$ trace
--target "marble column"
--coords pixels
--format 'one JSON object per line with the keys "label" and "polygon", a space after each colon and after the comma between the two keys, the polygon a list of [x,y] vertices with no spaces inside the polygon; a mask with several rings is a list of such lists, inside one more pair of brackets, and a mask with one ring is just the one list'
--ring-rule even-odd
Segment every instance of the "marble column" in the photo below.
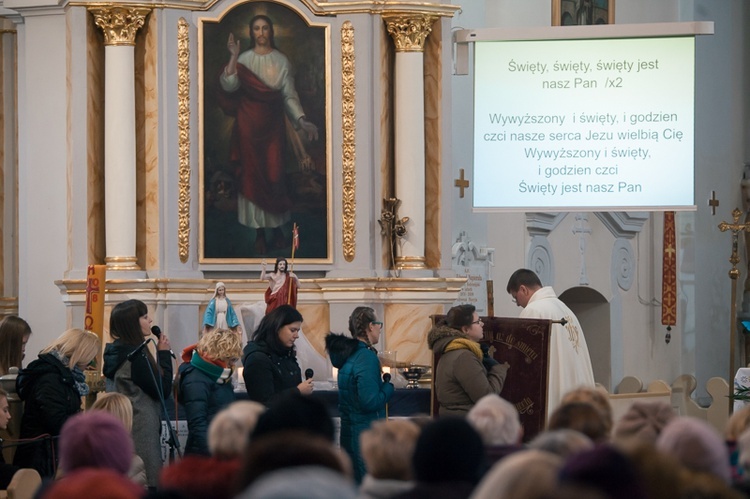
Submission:
{"label": "marble column", "polygon": [[105,162],[105,219],[106,261],[108,270],[139,270],[136,260],[136,157],[134,48],[136,33],[143,24],[151,9],[135,7],[97,7],[89,9],[94,16],[96,25],[103,30],[105,43],[105,128],[104,132]]}
{"label": "marble column", "polygon": [[396,267],[403,270],[418,270],[426,268],[425,259],[425,148],[424,107],[424,72],[423,67],[424,43],[437,16],[426,14],[409,14],[382,15],[388,31],[395,43],[394,94],[395,164],[395,196],[402,201],[399,210],[399,217],[410,217],[406,226],[407,231],[395,260]]}

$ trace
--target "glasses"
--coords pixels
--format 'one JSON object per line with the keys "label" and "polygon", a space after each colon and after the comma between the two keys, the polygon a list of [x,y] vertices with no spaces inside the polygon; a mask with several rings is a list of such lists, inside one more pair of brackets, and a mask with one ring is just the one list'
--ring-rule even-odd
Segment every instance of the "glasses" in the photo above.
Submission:
{"label": "glasses", "polygon": [[474,325],[472,324],[482,324],[482,325],[484,324],[482,320],[480,319],[476,320],[478,321],[474,321],[470,324]]}
{"label": "glasses", "polygon": [[383,326],[383,322],[379,321],[372,321],[371,324],[377,325],[382,327]]}

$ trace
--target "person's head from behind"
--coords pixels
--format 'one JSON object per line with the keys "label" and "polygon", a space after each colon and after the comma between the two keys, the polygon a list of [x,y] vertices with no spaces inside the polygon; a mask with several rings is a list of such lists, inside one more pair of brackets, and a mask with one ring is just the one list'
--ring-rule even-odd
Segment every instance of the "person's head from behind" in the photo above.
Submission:
{"label": "person's head from behind", "polygon": [[115,339],[129,345],[137,345],[143,342],[144,338],[150,334],[151,321],[147,306],[140,300],[131,299],[117,304],[112,310],[110,317],[110,336]]}
{"label": "person's head from behind", "polygon": [[613,424],[613,417],[612,410],[607,393],[595,387],[581,386],[570,391],[563,395],[561,400],[561,404],[569,402],[587,402],[594,406],[601,414],[606,425],[606,429],[608,436],[611,432]]}
{"label": "person's head from behind", "polygon": [[718,431],[706,421],[692,417],[682,416],[672,420],[666,425],[657,438],[656,443],[657,449],[673,456],[684,466],[694,472],[710,473],[727,483],[731,481],[731,472],[726,445]]}
{"label": "person's head from behind", "polygon": [[56,350],[65,360],[65,365],[72,370],[77,367],[82,371],[94,361],[97,355],[101,350],[101,342],[98,336],[94,333],[90,331],[85,331],[81,329],[74,328],[67,330],[59,337],[44,349],[41,353],[49,353]]}
{"label": "person's head from behind", "polygon": [[232,365],[242,355],[242,347],[240,334],[234,332],[228,329],[215,329],[204,334],[200,339],[196,348],[200,356],[204,358],[223,362]]}
{"label": "person's head from behind", "polygon": [[593,441],[588,437],[578,431],[569,429],[559,429],[557,430],[544,431],[540,433],[529,442],[528,447],[532,449],[542,450],[559,456],[565,459],[572,455],[582,451],[592,449],[594,445]]}
{"label": "person's head from behind", "polygon": [[303,320],[302,315],[293,307],[289,305],[281,305],[263,317],[258,327],[251,337],[253,341],[265,343],[273,350],[279,353],[283,353],[293,348],[295,340],[299,337],[299,333]]}
{"label": "person's head from behind", "polygon": [[466,304],[451,307],[446,315],[445,322],[451,328],[460,330],[471,339],[477,341],[481,340],[484,336],[483,329],[483,322],[479,318],[474,305]]}
{"label": "person's head from behind", "polygon": [[376,420],[367,431],[360,434],[360,444],[362,456],[365,462],[368,473],[376,479],[389,479],[406,481],[412,479],[411,462],[417,439],[420,433],[420,427],[410,420],[400,419]]}
{"label": "person's head from behind", "polygon": [[733,412],[730,416],[725,427],[725,440],[731,442],[736,442],[741,434],[750,427],[750,406],[746,406]]}
{"label": "person's head from behind", "polygon": [[0,387],[0,430],[6,430],[11,417],[7,392]]}
{"label": "person's head from behind", "polygon": [[561,457],[544,451],[536,450],[523,450],[504,458],[489,470],[477,487],[472,497],[478,499],[535,499],[548,496],[553,497],[558,485],[557,477],[564,461]]}
{"label": "person's head from behind", "polygon": [[437,420],[426,425],[422,430],[416,444],[412,461],[416,481],[428,483],[451,482],[468,482],[476,484],[480,476],[484,459],[484,447],[480,436],[465,419],[448,417]]}
{"label": "person's head from behind", "polygon": [[518,412],[514,405],[495,394],[490,394],[481,398],[467,414],[467,419],[481,436],[485,446],[498,446],[515,445],[520,443],[523,435],[523,430]]}
{"label": "person's head from behind", "polygon": [[269,46],[275,49],[276,47],[275,43],[273,22],[267,15],[256,15],[250,20],[249,25],[251,37],[251,41],[250,48],[254,48],[256,45],[261,46]]}
{"label": "person's head from behind", "polygon": [[133,418],[133,409],[131,400],[123,394],[113,392],[107,393],[99,394],[98,398],[91,407],[91,410],[100,410],[111,414],[121,421],[125,429],[129,432],[132,430]]}
{"label": "person's head from behind", "polygon": [[509,279],[506,290],[511,296],[514,302],[520,307],[525,308],[533,294],[543,286],[537,274],[531,270],[527,269],[519,269],[514,272]]}
{"label": "person's head from behind", "polygon": [[[281,469],[308,466],[316,466],[329,469],[344,475],[349,474],[349,468],[342,454],[330,440],[303,430],[288,430],[263,435],[252,441],[249,445],[245,454],[240,475],[239,490],[243,490],[265,474]],[[301,490],[299,497],[306,497]]]}
{"label": "person's head from behind", "polygon": [[377,321],[377,317],[374,310],[369,307],[362,306],[355,308],[349,318],[348,325],[349,330],[352,337],[358,339],[362,340],[369,345],[374,345],[378,343],[382,327],[382,322]]}
{"label": "person's head from behind", "polygon": [[324,403],[316,398],[305,396],[297,392],[291,392],[276,399],[265,412],[260,415],[251,436],[252,441],[268,434],[289,430],[299,430],[320,436],[332,442],[335,436],[333,421]]}
{"label": "person's head from behind", "polygon": [[100,410],[90,410],[73,416],[66,421],[61,430],[60,437],[60,462],[63,472],[67,474],[82,468],[107,468],[124,475],[128,473],[134,453],[134,446],[130,434],[125,428],[122,422],[114,415]]}
{"label": "person's head from behind", "polygon": [[208,445],[211,455],[220,459],[232,459],[240,457],[245,449],[251,433],[255,427],[259,417],[266,409],[264,405],[254,401],[241,400],[233,403],[218,413],[211,421],[208,432]]}
{"label": "person's head from behind", "polygon": [[44,499],[65,499],[74,498],[101,499],[141,499],[144,495],[144,489],[121,474],[110,469],[94,468],[82,468],[59,480],[55,480],[40,496]]}
{"label": "person's head from behind", "polygon": [[578,431],[589,437],[595,443],[601,443],[607,440],[609,436],[606,423],[600,411],[590,403],[584,402],[570,402],[561,405],[550,415],[547,430],[570,429]]}
{"label": "person's head from behind", "polygon": [[20,368],[22,361],[25,356],[25,349],[32,332],[28,323],[23,319],[19,317],[11,315],[4,318],[0,323],[0,375],[6,374],[11,367],[16,367]]}

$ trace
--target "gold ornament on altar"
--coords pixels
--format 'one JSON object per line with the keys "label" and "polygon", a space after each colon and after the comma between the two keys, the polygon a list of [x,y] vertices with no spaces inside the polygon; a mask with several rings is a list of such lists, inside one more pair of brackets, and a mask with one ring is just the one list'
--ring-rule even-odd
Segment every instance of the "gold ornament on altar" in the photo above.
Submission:
{"label": "gold ornament on altar", "polygon": [[385,237],[387,241],[389,249],[389,263],[394,269],[397,254],[398,245],[400,241],[407,233],[406,223],[409,221],[409,217],[405,217],[399,218],[397,213],[401,200],[397,198],[387,198],[383,200],[384,202],[384,208],[381,212],[381,219],[377,221],[381,227],[381,235]]}

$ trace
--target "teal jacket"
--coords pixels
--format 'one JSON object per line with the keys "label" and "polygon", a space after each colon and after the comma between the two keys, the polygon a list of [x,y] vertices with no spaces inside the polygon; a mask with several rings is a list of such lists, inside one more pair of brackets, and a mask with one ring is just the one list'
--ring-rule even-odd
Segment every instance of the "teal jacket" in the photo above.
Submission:
{"label": "teal jacket", "polygon": [[352,459],[356,478],[359,483],[366,472],[359,448],[359,434],[370,426],[373,421],[385,418],[386,404],[393,395],[394,387],[390,382],[386,383],[381,380],[381,366],[376,353],[363,342],[343,335],[329,334],[326,338],[326,347],[331,357],[332,365],[338,369],[338,402],[341,421],[341,432],[340,439],[341,445],[349,454]]}

